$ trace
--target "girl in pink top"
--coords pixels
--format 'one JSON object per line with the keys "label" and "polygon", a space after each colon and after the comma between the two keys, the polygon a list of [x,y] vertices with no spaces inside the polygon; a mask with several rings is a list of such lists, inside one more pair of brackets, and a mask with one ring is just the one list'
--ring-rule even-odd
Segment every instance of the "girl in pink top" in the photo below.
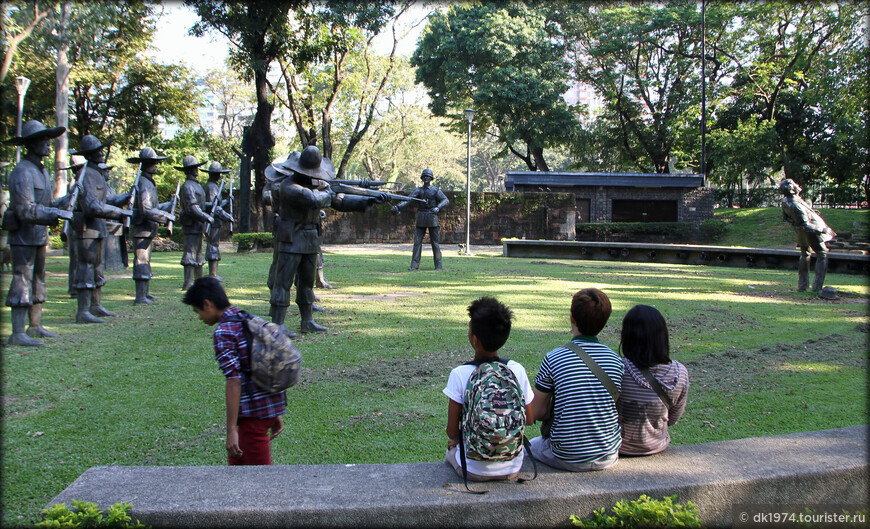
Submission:
{"label": "girl in pink top", "polygon": [[[689,383],[687,370],[683,364],[670,360],[668,331],[664,318],[657,309],[646,305],[636,305],[623,318],[620,349],[623,355],[624,373],[620,397],[617,403],[622,434],[622,444],[619,452],[620,456],[638,456],[655,454],[664,450],[670,443],[668,427],[676,424],[685,411]],[[656,381],[662,396],[653,388]]]}

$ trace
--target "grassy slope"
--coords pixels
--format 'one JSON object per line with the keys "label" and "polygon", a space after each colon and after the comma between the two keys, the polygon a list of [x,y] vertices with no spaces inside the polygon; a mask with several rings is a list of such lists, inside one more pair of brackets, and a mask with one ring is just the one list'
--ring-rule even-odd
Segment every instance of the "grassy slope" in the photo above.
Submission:
{"label": "grassy slope", "polygon": [[[672,431],[673,443],[682,444],[866,424],[867,277],[829,273],[829,283],[844,294],[834,303],[794,291],[794,272],[642,263],[509,259],[492,250],[466,259],[445,247],[445,271],[430,271],[430,252],[424,252],[424,271],[407,273],[408,254],[394,251],[327,251],[327,276],[338,290],[317,291],[330,311],[317,319],[331,328],[328,334],[302,336],[297,342],[304,356],[302,382],[290,390],[286,432],[274,441],[275,463],[292,464],[437,461],[443,457],[447,401],[441,392],[450,369],[470,358],[465,307],[482,294],[495,295],[515,311],[514,330],[502,354],[521,362],[533,378],[546,351],[570,338],[566,312],[571,293],[588,285],[604,289],[614,302],[614,314],[601,340],[617,348],[620,319],[634,303],[657,305],[669,323],[674,358],[687,364],[692,382],[687,413]],[[212,355],[210,332],[180,300],[181,269],[178,252],[154,255],[156,306],[133,306],[130,272],[112,274],[104,291],[104,304],[119,315],[98,326],[73,324],[74,302],[65,295],[67,258],[50,256],[45,324],[61,335],[42,348],[3,347],[2,525],[35,522],[42,506],[88,468],[97,465],[223,465],[223,384]],[[221,269],[231,301],[262,316],[269,312],[265,279],[271,255],[226,254]],[[2,308],[2,337],[8,336],[8,308]],[[290,307],[288,323],[298,322],[295,307]]]}
{"label": "grassy slope", "polygon": [[[725,246],[766,247],[775,248],[793,248],[795,243],[794,234],[791,226],[782,220],[782,214],[780,208],[720,209],[715,211],[715,218],[725,221],[728,225],[728,229],[724,236],[713,244]],[[820,211],[827,224],[839,234],[843,235],[850,234],[867,237],[870,230],[870,215],[867,210],[824,209]]]}

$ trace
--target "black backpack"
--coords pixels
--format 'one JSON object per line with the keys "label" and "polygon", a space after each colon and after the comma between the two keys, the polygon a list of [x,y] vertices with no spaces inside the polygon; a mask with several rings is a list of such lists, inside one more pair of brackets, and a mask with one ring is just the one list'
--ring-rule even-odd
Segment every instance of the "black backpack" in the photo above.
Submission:
{"label": "black backpack", "polygon": [[240,311],[240,320],[243,324],[243,329],[248,340],[248,364],[242,366],[242,371],[246,373],[251,381],[263,391],[269,394],[277,393],[295,385],[298,381],[301,364],[301,355],[298,349],[277,325],[245,311]]}

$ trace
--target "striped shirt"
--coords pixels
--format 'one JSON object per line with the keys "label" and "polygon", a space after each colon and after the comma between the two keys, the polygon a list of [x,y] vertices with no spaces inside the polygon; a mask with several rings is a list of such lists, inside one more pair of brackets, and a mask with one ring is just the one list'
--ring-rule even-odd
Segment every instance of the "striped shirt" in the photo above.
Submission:
{"label": "striped shirt", "polygon": [[650,371],[671,399],[673,406],[668,409],[636,366],[628,358],[623,358],[625,370],[620,398],[617,404],[623,439],[619,454],[635,456],[655,454],[664,450],[670,443],[668,427],[676,424],[685,411],[689,384],[687,369],[680,362],[672,361],[668,364],[660,364],[650,367]]}
{"label": "striped shirt", "polygon": [[222,315],[214,333],[214,343],[215,357],[224,376],[228,379],[241,379],[241,393],[239,413],[239,417],[263,419],[273,418],[284,414],[286,410],[286,397],[284,391],[273,394],[268,394],[260,390],[241,369],[242,363],[248,367],[248,342],[242,326],[244,325],[239,309],[235,307],[229,307]]}
{"label": "striped shirt", "polygon": [[[616,405],[611,395],[576,353],[564,347],[558,347],[546,355],[535,379],[535,386],[539,391],[552,393],[555,403],[550,438],[553,454],[560,459],[570,463],[593,462],[617,453],[621,442],[621,436]],[[597,338],[583,335],[574,337],[573,341],[582,347],[589,354],[611,379],[618,388],[621,384],[623,373],[622,359],[608,347],[600,343]]]}

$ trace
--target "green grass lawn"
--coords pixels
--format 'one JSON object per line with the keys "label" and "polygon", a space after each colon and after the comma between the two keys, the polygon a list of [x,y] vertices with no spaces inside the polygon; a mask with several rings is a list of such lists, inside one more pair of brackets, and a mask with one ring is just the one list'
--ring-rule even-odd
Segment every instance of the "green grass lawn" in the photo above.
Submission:
{"label": "green grass lawn", "polygon": [[[467,341],[467,305],[479,295],[493,295],[511,307],[516,316],[511,336],[501,354],[521,362],[533,378],[545,353],[571,338],[568,314],[571,295],[580,288],[595,286],[609,294],[615,310],[601,340],[616,349],[622,316],[636,303],[653,304],[663,312],[671,330],[672,357],[688,365],[691,381],[687,413],[671,431],[674,444],[697,443],[865,424],[867,420],[867,276],[830,273],[827,283],[842,292],[834,302],[794,291],[797,272],[664,264],[504,258],[499,247],[464,258],[445,246],[444,272],[431,271],[431,254],[426,247],[423,271],[408,272],[409,252],[334,247],[326,251],[326,276],[337,290],[316,290],[328,312],[317,317],[329,333],[302,336],[296,341],[304,357],[300,383],[289,390],[285,432],[272,444],[276,464],[386,463],[440,461],[444,454],[447,400],[441,392],[450,369],[473,356]],[[60,335],[41,348],[3,347],[2,525],[30,524],[39,519],[41,508],[89,467],[97,465],[225,465],[223,380],[213,356],[211,333],[182,302],[180,253],[154,254],[152,290],[160,299],[152,306],[133,305],[133,283],[128,272],[109,274],[103,305],[119,314],[100,325],[74,325],[75,302],[66,295],[67,257],[50,256],[44,324]],[[265,282],[271,255],[225,253],[220,270],[232,302],[258,315],[268,315],[268,292]],[[299,326],[295,305],[288,310],[287,326]],[[8,308],[3,308],[2,338],[9,337]]]}

